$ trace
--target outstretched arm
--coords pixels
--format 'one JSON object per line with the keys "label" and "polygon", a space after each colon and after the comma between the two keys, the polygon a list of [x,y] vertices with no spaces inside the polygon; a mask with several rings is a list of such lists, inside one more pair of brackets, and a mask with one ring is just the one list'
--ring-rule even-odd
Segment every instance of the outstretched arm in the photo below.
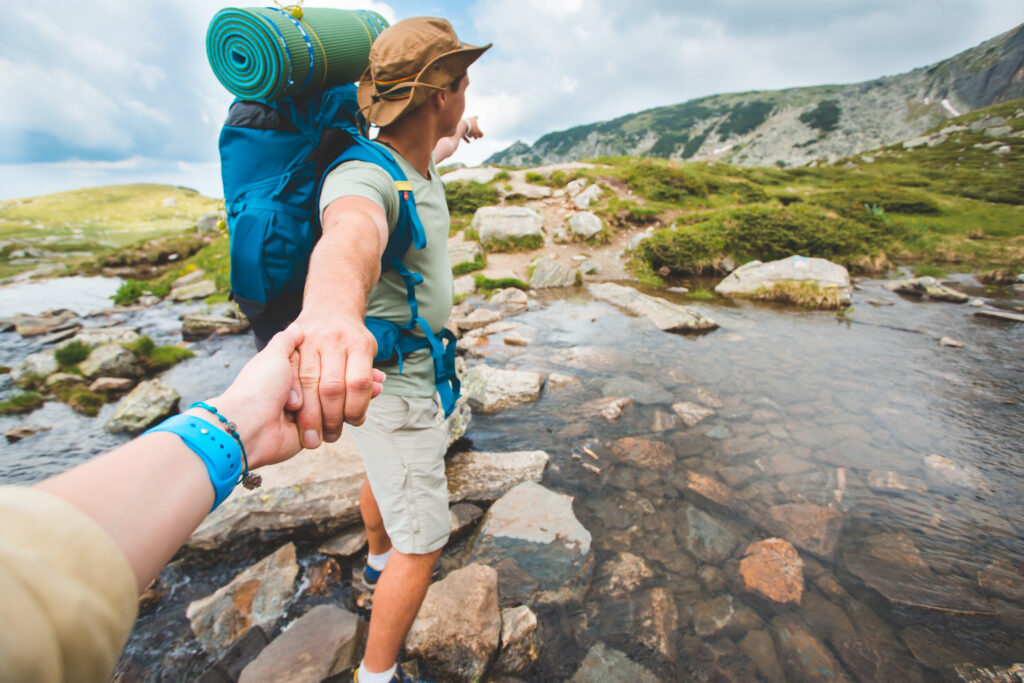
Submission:
{"label": "outstretched arm", "polygon": [[478,124],[478,116],[472,116],[460,121],[453,135],[440,139],[435,146],[433,153],[433,159],[435,164],[439,164],[451,156],[457,149],[461,141],[464,140],[468,143],[472,139],[477,139],[484,136]]}

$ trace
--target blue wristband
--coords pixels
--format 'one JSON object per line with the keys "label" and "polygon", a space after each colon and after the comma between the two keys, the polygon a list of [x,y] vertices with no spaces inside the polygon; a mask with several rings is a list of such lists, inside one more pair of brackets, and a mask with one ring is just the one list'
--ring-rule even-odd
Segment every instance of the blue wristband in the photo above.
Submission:
{"label": "blue wristband", "polygon": [[208,471],[210,479],[215,491],[215,500],[211,512],[226,499],[239,481],[241,470],[241,453],[237,442],[229,435],[219,428],[204,420],[190,415],[176,415],[143,433],[143,436],[156,432],[170,432],[180,437],[186,445],[202,459]]}

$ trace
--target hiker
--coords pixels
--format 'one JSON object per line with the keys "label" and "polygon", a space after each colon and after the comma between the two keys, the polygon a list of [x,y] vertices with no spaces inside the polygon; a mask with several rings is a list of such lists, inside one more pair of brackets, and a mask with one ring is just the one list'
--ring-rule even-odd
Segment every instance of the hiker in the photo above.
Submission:
{"label": "hiker", "polygon": [[[40,681],[108,681],[135,620],[139,596],[218,502],[228,495],[244,471],[287,460],[300,450],[298,432],[290,412],[301,407],[296,365],[289,361],[303,337],[296,324],[271,339],[266,348],[247,363],[231,385],[220,396],[195,406],[113,451],[31,486],[0,486],[0,642],[0,682],[25,683]],[[379,394],[384,375],[375,370],[371,395]],[[228,433],[227,420],[236,420],[235,436]]]}
{"label": "hiker", "polygon": [[[381,259],[399,221],[401,197],[394,178],[376,164],[352,160],[337,166],[325,179],[320,196],[322,234],[312,253],[298,321],[306,336],[299,349],[303,406],[296,417],[307,449],[338,439],[346,421],[367,467],[359,505],[369,540],[369,557],[362,577],[375,592],[365,654],[355,676],[358,683],[411,682],[397,662],[400,648],[422,602],[449,531],[448,495],[444,466],[445,441],[437,416],[440,402],[435,397],[435,359],[428,348],[405,354],[400,366],[385,366],[389,378],[383,393],[370,404],[370,372],[377,345],[363,318],[369,316],[402,324],[410,320],[410,294],[396,269],[381,270]],[[436,162],[452,154],[460,141],[482,136],[475,119],[463,121],[469,67],[487,48],[462,44],[446,19],[416,18],[402,21],[383,31],[374,43],[356,95],[365,118],[380,129],[376,141],[388,147],[407,178],[426,237],[425,249],[409,248],[401,257],[405,267],[424,279],[414,290],[419,316],[432,330],[443,330],[453,302],[453,281],[447,248],[449,213]],[[441,396],[440,405],[454,403],[451,394]]]}

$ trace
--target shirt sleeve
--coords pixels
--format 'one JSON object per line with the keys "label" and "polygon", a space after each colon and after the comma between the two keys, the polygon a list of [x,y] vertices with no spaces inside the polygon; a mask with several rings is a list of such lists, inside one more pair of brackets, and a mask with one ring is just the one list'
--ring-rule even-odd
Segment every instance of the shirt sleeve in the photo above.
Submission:
{"label": "shirt sleeve", "polygon": [[115,542],[94,520],[69,503],[50,494],[28,487],[0,487],[0,621],[4,626],[0,631],[0,682],[108,681],[137,615],[136,583],[131,568]]}
{"label": "shirt sleeve", "polygon": [[348,161],[333,169],[326,178],[321,193],[319,210],[322,223],[324,213],[328,205],[336,199],[348,196],[358,196],[374,202],[384,210],[389,228],[389,234],[393,233],[397,224],[399,212],[399,201],[398,192],[394,182],[389,174],[377,165],[362,161]]}

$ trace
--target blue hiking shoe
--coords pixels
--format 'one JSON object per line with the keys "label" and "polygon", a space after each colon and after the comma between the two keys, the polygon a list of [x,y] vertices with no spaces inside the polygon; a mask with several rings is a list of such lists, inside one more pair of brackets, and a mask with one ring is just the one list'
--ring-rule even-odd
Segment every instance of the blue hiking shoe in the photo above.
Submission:
{"label": "blue hiking shoe", "polygon": [[375,569],[367,563],[363,570],[363,580],[367,587],[372,590],[375,588],[377,582],[381,576],[382,570]]}
{"label": "blue hiking shoe", "polygon": [[[389,683],[428,683],[427,681],[423,681],[412,677],[403,671],[401,664],[398,664],[396,670]],[[353,672],[353,683],[359,683],[358,668]]]}

